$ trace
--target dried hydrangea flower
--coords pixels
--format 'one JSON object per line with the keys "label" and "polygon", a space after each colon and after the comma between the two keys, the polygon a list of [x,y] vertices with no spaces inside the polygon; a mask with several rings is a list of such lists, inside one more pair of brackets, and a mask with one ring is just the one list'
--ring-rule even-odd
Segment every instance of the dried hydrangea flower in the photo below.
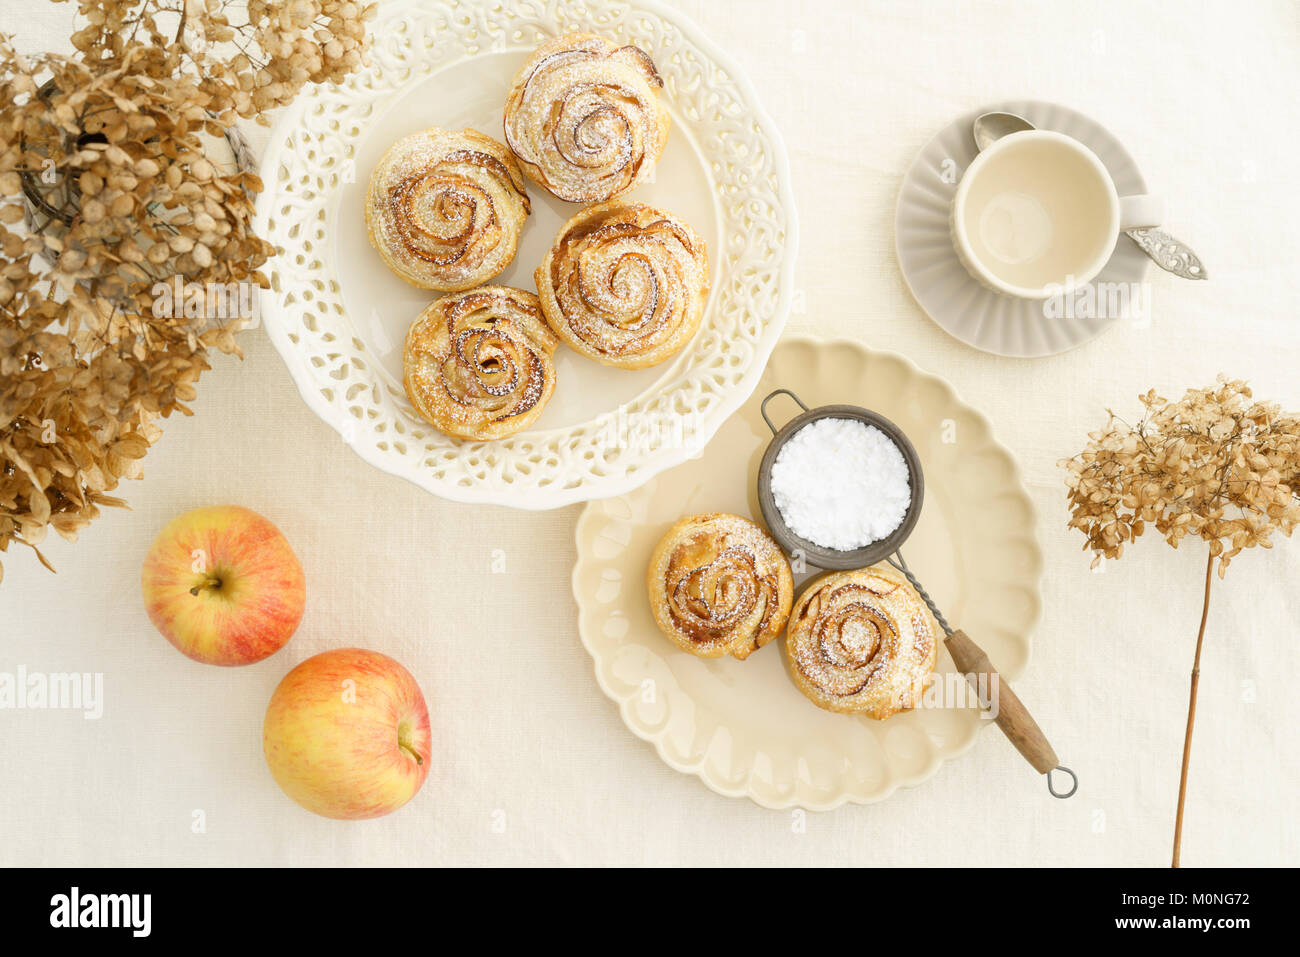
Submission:
{"label": "dried hydrangea flower", "polygon": [[1125,544],[1141,535],[1150,524],[1174,547],[1190,536],[1208,542],[1204,597],[1194,659],[1173,845],[1173,867],[1179,866],[1180,844],[1201,657],[1214,568],[1222,579],[1232,559],[1244,549],[1257,546],[1269,549],[1274,530],[1290,536],[1300,519],[1300,416],[1282,412],[1276,404],[1256,402],[1246,382],[1219,377],[1215,387],[1188,390],[1182,399],[1173,403],[1151,391],[1139,398],[1146,411],[1135,427],[1110,414],[1105,428],[1091,434],[1085,450],[1060,464],[1068,470],[1070,525],[1085,534],[1084,549],[1094,551],[1093,565],[1122,555]]}
{"label": "dried hydrangea flower", "polygon": [[77,56],[19,56],[8,37],[0,33],[0,553],[16,542],[37,549],[50,527],[69,540],[99,515],[99,507],[125,504],[111,493],[122,478],[139,477],[141,459],[160,434],[156,419],[187,409],[211,349],[239,355],[235,335],[242,318],[155,310],[158,286],[176,280],[201,287],[267,286],[260,269],[274,249],[252,232],[253,198],[262,186],[255,174],[217,167],[208,156],[208,144],[227,135],[239,118],[268,122],[265,112],[290,102],[306,83],[338,82],[362,64],[373,4],[312,0],[230,2],[213,0],[78,0],[81,28],[71,37]]}
{"label": "dried hydrangea flower", "polygon": [[1150,524],[1174,547],[1190,535],[1207,541],[1222,577],[1232,559],[1247,547],[1270,547],[1274,530],[1289,536],[1300,520],[1300,416],[1281,412],[1276,404],[1255,402],[1246,383],[1221,377],[1213,388],[1189,390],[1179,402],[1170,402],[1152,391],[1140,397],[1146,414],[1132,427],[1111,413],[1104,428],[1091,434],[1085,450],[1060,464],[1068,470],[1070,525],[1085,535],[1085,548],[1095,552],[1094,563],[1122,556],[1124,544],[1139,537]]}

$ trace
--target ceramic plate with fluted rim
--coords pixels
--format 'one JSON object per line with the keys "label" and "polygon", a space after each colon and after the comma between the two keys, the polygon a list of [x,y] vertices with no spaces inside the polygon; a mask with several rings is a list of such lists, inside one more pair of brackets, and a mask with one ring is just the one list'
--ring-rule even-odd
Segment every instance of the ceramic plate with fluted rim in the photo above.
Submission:
{"label": "ceramic plate with fluted rim", "polygon": [[[447,499],[541,509],[623,493],[697,452],[751,392],[788,316],[798,230],[786,153],[779,135],[738,67],[680,14],[652,0],[506,0],[491,4],[457,0],[395,0],[379,6],[370,65],[340,84],[306,89],[278,120],[261,169],[267,191],[259,198],[257,232],[282,250],[267,267],[273,284],[261,301],[265,324],[306,402],[367,461]],[[402,389],[401,352],[407,326],[437,294],[412,288],[391,274],[367,242],[361,200],[370,170],[386,148],[405,134],[431,126],[471,127],[501,139],[503,106],[512,76],[542,38],[576,29],[635,44],[650,53],[665,81],[663,96],[674,126],[654,176],[625,197],[663,207],[691,223],[709,245],[712,290],[699,333],[675,358],[648,370],[606,368],[563,347],[556,354],[557,390],[536,424],[516,436],[492,442],[461,442],[443,436],[416,416]],[[557,200],[530,182],[533,207],[513,263],[492,282],[533,290],[533,275],[563,222],[582,207]],[[627,438],[627,424],[672,420],[681,440],[666,447]]]}
{"label": "ceramic plate with fluted rim", "polygon": [[[971,745],[981,727],[993,724],[971,707],[905,712],[882,722],[820,710],[800,694],[789,675],[779,640],[741,660],[697,658],[679,649],[656,630],[644,585],[646,567],[655,544],[675,521],[688,514],[725,510],[760,520],[754,481],[770,433],[760,417],[759,402],[775,388],[790,388],[809,406],[854,403],[880,412],[903,429],[918,450],[927,489],[921,518],[903,550],[909,564],[953,623],[969,632],[1009,681],[1021,673],[1028,660],[1031,632],[1039,616],[1042,557],[1036,538],[1034,510],[1012,455],[996,441],[986,417],[960,400],[946,380],[924,372],[902,356],[869,350],[855,342],[786,339],[776,348],[754,395],[726,422],[701,456],[659,476],[631,494],[587,504],[576,529],[577,557],[572,579],[582,641],[594,660],[596,679],[636,736],[652,742],[665,762],[724,795],[748,797],[767,808],[829,809],[847,802],[868,803],[884,799],[897,788],[918,784]],[[779,397],[768,408],[778,426],[798,409]],[[955,666],[941,647],[938,673],[952,673]]]}
{"label": "ceramic plate with fluted rim", "polygon": [[[930,318],[954,337],[982,351],[1013,357],[1040,357],[1067,351],[1093,339],[1119,320],[1112,318],[1045,318],[1041,301],[1018,299],[996,293],[977,282],[958,261],[949,232],[949,210],[960,176],[977,154],[972,132],[973,120],[984,112],[1003,111],[1020,114],[1040,129],[1053,130],[1077,139],[1096,153],[1108,170],[1120,196],[1146,194],[1147,186],[1135,162],[1115,136],[1091,118],[1067,107],[1042,101],[1016,100],[985,105],[957,119],[940,131],[923,149],[904,177],[896,213],[896,255],[904,278],[914,298]],[[1120,234],[1113,255],[1093,283],[1142,283],[1150,260],[1128,236]]]}

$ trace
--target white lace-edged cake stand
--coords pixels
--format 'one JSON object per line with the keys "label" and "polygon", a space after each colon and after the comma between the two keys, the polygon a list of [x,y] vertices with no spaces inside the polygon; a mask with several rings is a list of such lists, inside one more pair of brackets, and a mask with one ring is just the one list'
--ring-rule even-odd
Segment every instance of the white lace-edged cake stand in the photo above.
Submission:
{"label": "white lace-edged cake stand", "polygon": [[[1067,107],[1041,101],[1021,100],[988,104],[952,121],[925,146],[903,179],[896,214],[896,252],[901,272],[914,298],[928,316],[951,335],[981,351],[1012,357],[1040,357],[1067,351],[1093,339],[1118,320],[1111,318],[1046,318],[1042,302],[1012,298],[991,291],[973,279],[957,259],[949,233],[949,207],[962,173],[978,153],[972,135],[973,119],[988,111],[1007,111],[1025,117],[1039,129],[1054,130],[1079,140],[1096,153],[1109,171],[1121,196],[1147,193],[1146,183],[1131,156],[1110,132],[1090,118]],[[1097,283],[1141,283],[1151,260],[1128,236],[1120,235],[1112,257],[1096,279]]]}
{"label": "white lace-edged cake stand", "polygon": [[[784,325],[791,300],[797,226],[787,155],[779,134],[740,69],[680,14],[653,0],[500,0],[392,0],[379,6],[369,64],[343,82],[307,88],[280,116],[260,171],[267,191],[259,198],[257,232],[281,250],[267,266],[272,285],[261,301],[266,328],[308,405],[367,462],[449,500],[543,509],[624,493],[698,453],[753,390]],[[412,288],[389,272],[367,241],[362,212],[366,181],[383,151],[402,136],[427,127],[474,128],[500,140],[509,82],[541,39],[574,30],[595,33],[648,51],[664,80],[663,98],[673,120],[668,144],[651,180],[626,195],[676,213],[690,223],[708,243],[712,293],[699,333],[676,357],[648,370],[608,369],[563,347],[556,353],[556,392],[534,427],[507,439],[464,443],[444,436],[418,418],[402,387],[402,346],[407,327],[437,295]],[[493,282],[532,291],[533,275],[562,224],[582,207],[557,200],[530,182],[532,207],[515,259]]]}

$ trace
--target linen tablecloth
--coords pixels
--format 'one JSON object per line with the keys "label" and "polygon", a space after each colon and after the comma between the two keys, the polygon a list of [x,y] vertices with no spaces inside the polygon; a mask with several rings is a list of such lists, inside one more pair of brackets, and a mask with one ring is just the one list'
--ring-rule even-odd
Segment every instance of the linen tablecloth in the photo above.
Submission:
{"label": "linen tablecloth", "polygon": [[[1300,88],[1300,12],[1292,2],[864,3],[841,0],[679,0],[676,4],[742,64],[788,142],[802,233],[790,332],[849,338],[903,355],[950,380],[1016,455],[1039,513],[1045,610],[1019,690],[1082,785],[1073,800],[1058,802],[996,730],[921,785],[875,805],[798,816],[719,796],[668,767],[625,728],[578,640],[569,582],[577,506],[540,514],[447,503],[367,466],[304,405],[262,329],[243,335],[244,361],[218,356],[200,384],[195,417],[170,420],[139,481],[122,486],[133,510],[110,510],[72,546],[51,536],[52,576],[21,549],[9,552],[0,593],[0,670],[103,672],[103,718],[87,721],[77,712],[0,710],[0,863],[86,865],[556,864],[1161,865],[1168,861],[1205,552],[1193,542],[1175,552],[1152,534],[1096,575],[1067,521],[1060,459],[1076,452],[1110,407],[1131,415],[1148,387],[1173,397],[1226,371],[1292,411],[1300,406],[1296,265],[1300,244],[1300,168],[1294,92]],[[1168,224],[1204,257],[1212,280],[1193,284],[1152,271],[1152,322],[1123,324],[1072,353],[1028,362],[985,355],[955,341],[919,312],[895,265],[892,215],[902,174],[925,141],[955,114],[1011,96],[1060,101],[1093,116],[1118,134],[1169,208]],[[1244,554],[1213,588],[1182,849],[1184,864],[1297,864],[1300,700],[1300,541],[1281,540],[1275,549]],[[294,662],[340,644],[368,646],[398,658],[418,677],[430,704],[436,746],[425,789],[401,812],[377,821],[341,824],[305,813],[278,791],[261,756],[261,719],[272,688]],[[302,628],[284,652],[246,669],[203,668],[178,654],[150,627],[139,597],[139,564],[163,523],[194,505],[244,503],[281,525],[302,558],[311,594]],[[0,22],[25,51],[67,50],[73,6],[6,0]]]}

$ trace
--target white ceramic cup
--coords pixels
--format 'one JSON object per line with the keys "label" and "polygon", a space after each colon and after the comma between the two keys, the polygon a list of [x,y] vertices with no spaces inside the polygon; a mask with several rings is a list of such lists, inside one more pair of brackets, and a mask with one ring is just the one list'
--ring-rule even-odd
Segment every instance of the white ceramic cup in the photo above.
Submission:
{"label": "white ceramic cup", "polygon": [[967,168],[957,188],[950,210],[950,234],[959,259],[974,278],[996,292],[1019,298],[1042,299],[1069,292],[1092,281],[1109,261],[1121,231],[1159,225],[1163,217],[1163,203],[1148,195],[1120,197],[1104,164],[1089,148],[1074,138],[1050,131],[1035,130],[1006,135],[981,152]]}

